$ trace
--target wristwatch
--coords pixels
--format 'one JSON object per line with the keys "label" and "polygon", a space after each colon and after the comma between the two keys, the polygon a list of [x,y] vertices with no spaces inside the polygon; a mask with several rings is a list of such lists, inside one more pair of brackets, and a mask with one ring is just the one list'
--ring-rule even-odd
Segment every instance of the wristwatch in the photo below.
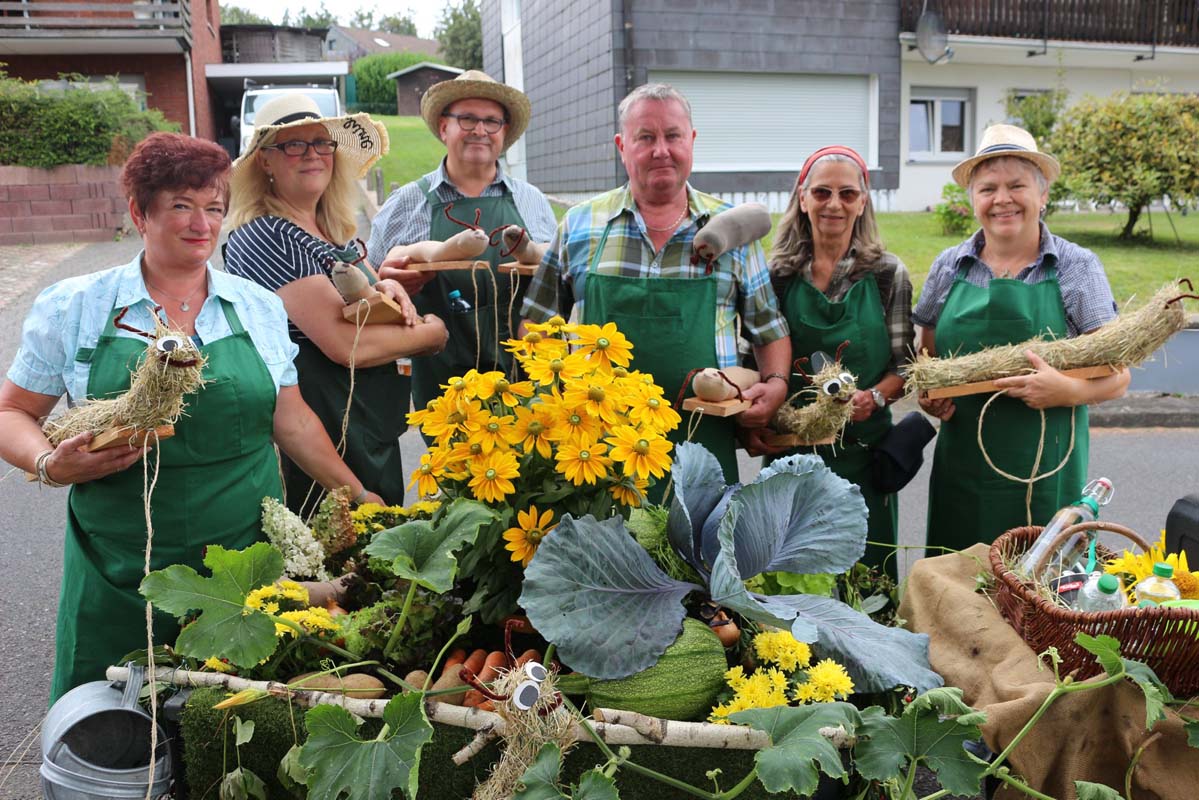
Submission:
{"label": "wristwatch", "polygon": [[877,408],[884,408],[887,404],[887,399],[883,394],[883,393],[876,388],[872,388],[870,391],[873,401]]}

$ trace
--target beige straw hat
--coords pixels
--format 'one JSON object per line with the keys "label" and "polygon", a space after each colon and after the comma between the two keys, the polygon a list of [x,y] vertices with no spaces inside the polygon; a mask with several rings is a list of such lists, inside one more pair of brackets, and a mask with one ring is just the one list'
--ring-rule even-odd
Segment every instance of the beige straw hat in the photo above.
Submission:
{"label": "beige straw hat", "polygon": [[1027,131],[1017,126],[1006,124],[994,124],[986,129],[975,155],[960,162],[953,168],[952,176],[957,184],[964,188],[968,188],[971,176],[977,166],[983,161],[997,157],[1014,156],[1033,162],[1050,183],[1060,175],[1060,164],[1053,156],[1039,151],[1034,137]]}
{"label": "beige straw hat", "polygon": [[440,138],[440,118],[447,107],[458,100],[473,98],[487,99],[498,103],[506,109],[509,119],[502,150],[507,149],[520,138],[527,127],[531,113],[529,98],[519,90],[496,81],[480,70],[467,70],[453,79],[434,84],[426,91],[421,100],[421,114],[428,127],[434,135]]}
{"label": "beige straw hat", "polygon": [[322,116],[319,107],[313,99],[299,92],[282,95],[266,103],[256,115],[254,133],[246,150],[233,164],[233,179],[243,174],[261,146],[271,134],[289,128],[319,123],[324,125],[330,138],[337,142],[336,164],[348,166],[359,179],[389,150],[389,138],[385,127],[365,113],[328,117]]}

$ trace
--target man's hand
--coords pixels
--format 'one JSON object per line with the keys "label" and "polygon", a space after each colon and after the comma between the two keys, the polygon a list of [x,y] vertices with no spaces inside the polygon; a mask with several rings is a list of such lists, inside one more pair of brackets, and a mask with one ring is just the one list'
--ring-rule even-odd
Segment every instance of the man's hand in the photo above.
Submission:
{"label": "man's hand", "polygon": [[861,422],[869,418],[876,411],[878,407],[874,400],[873,395],[869,390],[857,390],[852,397],[851,401],[854,409],[851,419],[854,422]]}
{"label": "man's hand", "polygon": [[755,384],[742,392],[743,399],[752,401],[753,405],[738,416],[738,425],[747,428],[761,427],[767,424],[785,399],[788,386],[783,380],[769,379]]}
{"label": "man's hand", "polygon": [[758,427],[754,428],[738,428],[737,433],[738,439],[746,451],[752,456],[777,455],[788,451],[789,447],[779,447],[768,444],[764,438],[771,430],[766,427]]}
{"label": "man's hand", "polygon": [[951,398],[946,398],[930,399],[925,393],[920,393],[917,398],[919,404],[924,412],[943,421],[948,421],[952,416],[956,408]]}
{"label": "man's hand", "polygon": [[1059,407],[1072,407],[1077,405],[1076,383],[1080,380],[1065,375],[1048,364],[1031,350],[1025,350],[1025,356],[1036,371],[1030,374],[997,379],[994,383],[996,387],[1006,390],[1008,396],[1022,400],[1029,408],[1040,409]]}
{"label": "man's hand", "polygon": [[424,285],[435,277],[435,273],[407,269],[412,262],[411,257],[400,255],[392,255],[400,248],[393,248],[377,269],[380,279],[389,279],[397,281],[409,295],[419,293]]}

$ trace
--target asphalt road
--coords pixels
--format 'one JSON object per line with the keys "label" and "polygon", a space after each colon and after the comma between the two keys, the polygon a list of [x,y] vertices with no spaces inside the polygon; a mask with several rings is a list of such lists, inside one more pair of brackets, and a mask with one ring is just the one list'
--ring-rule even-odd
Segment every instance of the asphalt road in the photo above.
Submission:
{"label": "asphalt road", "polygon": [[[38,726],[46,709],[52,662],[54,622],[59,587],[66,492],[36,487],[14,472],[0,482],[0,567],[4,579],[0,581],[0,624],[0,799],[40,797],[37,774],[40,755],[37,746],[23,750],[28,735]],[[1091,475],[1105,475],[1113,480],[1117,491],[1103,517],[1126,525],[1152,539],[1163,526],[1167,512],[1177,498],[1199,490],[1199,429],[1095,429],[1091,438]],[[21,321],[37,291],[54,280],[126,262],[139,248],[136,240],[86,246],[59,263],[36,263],[34,249],[4,248],[0,255],[0,363],[6,370],[19,343]],[[923,538],[928,465],[900,497],[901,543],[918,545]],[[404,436],[404,464],[415,464],[423,448],[414,432]],[[743,479],[752,475],[757,465],[748,458],[743,464]],[[10,280],[12,271],[21,271],[20,280]]]}

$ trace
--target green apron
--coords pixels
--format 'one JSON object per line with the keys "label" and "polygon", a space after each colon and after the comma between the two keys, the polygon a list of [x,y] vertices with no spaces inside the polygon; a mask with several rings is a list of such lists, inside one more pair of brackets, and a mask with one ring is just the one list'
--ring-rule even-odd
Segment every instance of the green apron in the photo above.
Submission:
{"label": "green apron", "polygon": [[[876,281],[871,273],[851,287],[841,302],[832,302],[807,280],[797,277],[791,280],[782,298],[781,309],[790,326],[793,358],[810,357],[818,350],[832,356],[844,341],[850,342],[843,352],[842,363],[846,370],[856,376],[858,389],[870,389],[884,377],[891,358],[890,337]],[[881,408],[865,420],[847,425],[841,441],[835,445],[799,448],[793,451],[818,454],[834,473],[859,486],[868,508],[868,539],[873,542],[896,543],[898,522],[897,495],[877,492],[873,485],[871,448],[883,439],[892,426],[890,408]],[[896,574],[896,560],[893,548],[869,544],[861,560],[868,565]],[[789,396],[807,386],[799,376],[792,376]],[[795,400],[796,406],[812,402],[809,394]]]}
{"label": "green apron", "polygon": [[[209,359],[204,371],[205,387],[187,400],[186,414],[175,424],[175,435],[156,446],[159,468],[152,499],[154,536],[150,569],[154,570],[181,563],[202,571],[205,547],[212,544],[240,550],[260,539],[260,505],[264,496],[282,497],[272,437],[276,392],[271,375],[231,304],[217,297],[233,334],[200,347]],[[58,605],[55,668],[50,703],[78,684],[104,678],[105,668],[130,651],[146,648],[145,605],[137,590],[143,576],[145,541],[142,463],[95,481],[73,485],[69,493],[62,588]],[[114,319],[120,309],[114,309],[94,348],[80,348],[75,360],[91,363],[87,394],[95,399],[126,391],[130,384],[130,373],[146,350],[146,340],[115,336]],[[179,629],[173,617],[156,611],[153,631],[156,644],[173,642]],[[153,475],[155,453],[147,455]]]}
{"label": "green apron", "polygon": [[[399,437],[406,429],[410,379],[398,373],[396,364],[390,362],[372,367],[356,367],[343,461],[368,489],[377,493],[389,504],[402,504],[405,494],[405,478],[401,461]],[[309,339],[297,341],[299,351],[295,359],[301,395],[320,420],[331,441],[336,445],[341,441],[341,426],[350,392],[350,369],[332,361]],[[288,508],[303,518],[310,518],[324,493],[301,468],[281,452],[281,465]],[[377,279],[359,263],[359,268],[373,285]]]}
{"label": "green apron", "polygon": [[[634,345],[632,367],[652,375],[672,403],[692,368],[717,364],[715,328],[717,277],[715,272],[703,277],[633,277],[598,273],[612,223],[609,221],[597,246],[585,280],[582,320],[585,324],[613,323]],[[691,440],[706,447],[719,461],[728,485],[738,481],[738,468],[736,454],[735,425],[732,419],[702,416]],[[683,411],[683,422],[667,436],[675,444],[686,441],[690,415]],[[661,478],[648,492],[649,503],[660,503],[667,481]],[[728,259],[726,255],[717,262],[715,269],[728,268]]]}
{"label": "green apron", "polygon": [[[440,354],[413,358],[412,395],[415,408],[422,409],[442,392],[440,385],[477,367],[480,372],[500,370],[510,374],[514,363],[511,355],[501,347],[519,325],[519,314],[528,279],[517,279],[517,298],[510,305],[513,277],[497,272],[502,246],[488,247],[483,258],[491,263],[491,277],[480,270],[439,271],[412,299],[419,313],[434,313],[445,322],[449,335],[446,347]],[[501,225],[525,225],[511,195],[506,188],[502,196],[463,198],[453,201],[452,216],[473,223],[476,210],[482,211],[478,225],[488,232]],[[423,178],[417,183],[426,194],[431,214],[431,240],[444,242],[464,229],[446,218],[444,210],[448,203],[441,202],[427,180]],[[451,311],[447,295],[456,288],[473,309],[464,313]],[[499,342],[496,341],[496,315],[499,319]]]}
{"label": "green apron", "polygon": [[[1026,525],[1026,486],[999,475],[987,463],[977,444],[978,416],[990,395],[979,394],[953,398],[956,409],[952,417],[940,425],[929,488],[927,543],[959,550],[979,542],[990,542],[1010,528]],[[992,279],[987,289],[970,284],[959,270],[935,329],[936,352],[941,355],[964,355],[987,347],[1023,341],[1041,333],[1063,338],[1069,334],[1055,269],[1049,268],[1047,279],[1034,285],[1013,279]],[[1032,524],[1046,524],[1057,510],[1080,497],[1088,461],[1089,440],[1087,407],[1045,409],[1046,426],[1044,450],[1037,473],[1044,473],[1058,466],[1070,446],[1072,416],[1075,427],[1074,449],[1066,466],[1054,475],[1033,485]],[[989,405],[984,422],[983,440],[992,461],[1001,469],[1016,476],[1029,477],[1040,440],[1040,414],[1017,399],[1001,396]]]}

